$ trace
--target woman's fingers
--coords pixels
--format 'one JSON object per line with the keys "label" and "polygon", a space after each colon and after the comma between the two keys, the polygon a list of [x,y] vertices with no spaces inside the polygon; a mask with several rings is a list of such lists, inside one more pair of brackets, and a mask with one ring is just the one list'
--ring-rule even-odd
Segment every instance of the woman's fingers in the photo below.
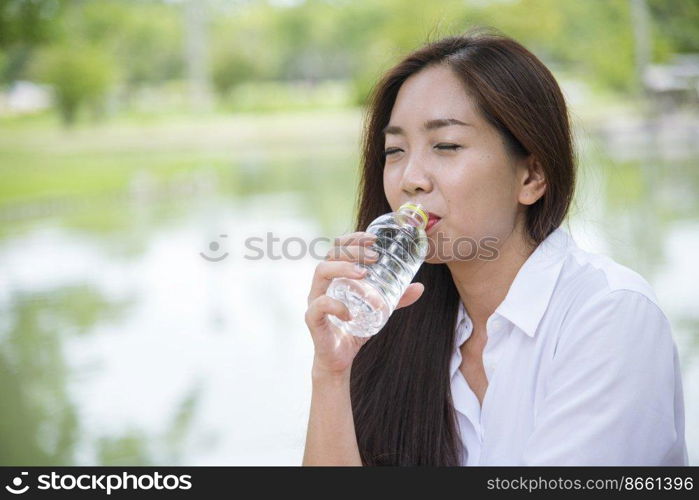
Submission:
{"label": "woman's fingers", "polygon": [[312,283],[311,290],[308,297],[308,305],[318,297],[325,294],[330,283],[335,277],[344,277],[356,279],[362,279],[366,274],[367,270],[354,262],[344,261],[325,261],[318,264],[316,268]]}
{"label": "woman's fingers", "polygon": [[376,235],[371,233],[365,232],[360,231],[340,236],[335,239],[333,244],[336,246],[359,245],[364,246],[368,246],[376,241]]}
{"label": "woman's fingers", "polygon": [[326,260],[345,260],[357,262],[368,263],[376,261],[380,255],[376,250],[363,246],[351,245],[349,246],[336,246],[331,248],[326,255]]}
{"label": "woman's fingers", "polygon": [[351,320],[349,309],[343,303],[326,295],[321,295],[315,299],[310,303],[305,316],[305,320],[311,331],[322,328],[325,324],[327,314],[332,314],[345,321]]}
{"label": "woman's fingers", "polygon": [[365,276],[367,270],[354,263],[361,263],[368,264],[377,260],[380,255],[375,251],[367,247],[376,240],[375,235],[365,232],[355,232],[336,238],[335,245],[329,251],[324,262],[319,263],[316,269],[308,299],[309,304],[319,296],[325,294],[330,283],[335,277],[346,277],[356,279],[360,279]]}
{"label": "woman's fingers", "polygon": [[419,299],[423,293],[425,289],[423,283],[411,283],[407,288],[405,292],[399,301],[396,309],[397,309],[411,305]]}

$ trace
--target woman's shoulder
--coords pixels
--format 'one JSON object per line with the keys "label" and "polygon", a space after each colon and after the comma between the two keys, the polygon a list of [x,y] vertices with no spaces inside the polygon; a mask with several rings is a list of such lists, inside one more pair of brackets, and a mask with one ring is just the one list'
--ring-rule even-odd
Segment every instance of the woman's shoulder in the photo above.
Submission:
{"label": "woman's shoulder", "polygon": [[573,244],[566,256],[559,280],[558,306],[562,314],[559,325],[561,340],[574,342],[573,338],[596,337],[612,343],[644,342],[651,343],[663,338],[671,341],[671,329],[669,319],[661,307],[653,287],[640,273],[606,255],[585,250]]}
{"label": "woman's shoulder", "polygon": [[661,310],[660,304],[652,285],[640,273],[604,254],[592,252],[573,244],[566,255],[559,283],[560,292],[569,297],[571,307],[580,308],[591,303],[615,303],[621,301],[647,302]]}

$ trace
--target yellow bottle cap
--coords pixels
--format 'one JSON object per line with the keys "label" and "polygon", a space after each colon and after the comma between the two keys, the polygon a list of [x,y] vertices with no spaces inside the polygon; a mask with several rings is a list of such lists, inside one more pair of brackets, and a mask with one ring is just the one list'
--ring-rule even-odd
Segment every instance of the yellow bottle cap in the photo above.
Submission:
{"label": "yellow bottle cap", "polygon": [[429,219],[427,211],[420,204],[416,204],[411,202],[409,202],[400,206],[399,211],[406,209],[413,211],[420,216],[423,220],[424,225],[427,225]]}

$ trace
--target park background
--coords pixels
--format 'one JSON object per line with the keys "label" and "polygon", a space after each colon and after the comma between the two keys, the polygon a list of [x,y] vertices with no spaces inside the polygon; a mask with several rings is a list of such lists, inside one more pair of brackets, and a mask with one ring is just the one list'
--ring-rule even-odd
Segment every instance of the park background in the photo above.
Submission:
{"label": "park background", "polygon": [[[690,463],[699,465],[699,174],[699,2],[695,0],[445,0],[437,2],[398,0],[201,0],[0,0],[0,429],[0,465],[292,465],[301,463],[310,396],[311,341],[303,320],[315,258],[281,258],[281,240],[331,238],[352,229],[363,105],[375,78],[407,52],[429,41],[476,26],[491,26],[525,44],[551,68],[562,87],[571,110],[579,157],[579,189],[566,226],[581,247],[608,255],[643,275],[653,286],[673,328],[683,373]],[[251,260],[244,241],[257,237],[273,250],[263,259]],[[298,240],[286,252],[299,254]],[[226,255],[219,263],[203,259]]]}

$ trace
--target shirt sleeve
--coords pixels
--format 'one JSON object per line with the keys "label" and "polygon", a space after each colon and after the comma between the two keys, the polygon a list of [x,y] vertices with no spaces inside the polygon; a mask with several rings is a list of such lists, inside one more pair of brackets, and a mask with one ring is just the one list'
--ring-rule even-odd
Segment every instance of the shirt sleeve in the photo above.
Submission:
{"label": "shirt sleeve", "polygon": [[629,290],[615,290],[604,294],[571,312],[561,328],[561,333],[553,358],[544,397],[535,416],[534,430],[524,449],[523,465],[653,465],[686,464],[686,448],[684,442],[684,408],[677,352],[669,322],[658,306],[642,293]]}

